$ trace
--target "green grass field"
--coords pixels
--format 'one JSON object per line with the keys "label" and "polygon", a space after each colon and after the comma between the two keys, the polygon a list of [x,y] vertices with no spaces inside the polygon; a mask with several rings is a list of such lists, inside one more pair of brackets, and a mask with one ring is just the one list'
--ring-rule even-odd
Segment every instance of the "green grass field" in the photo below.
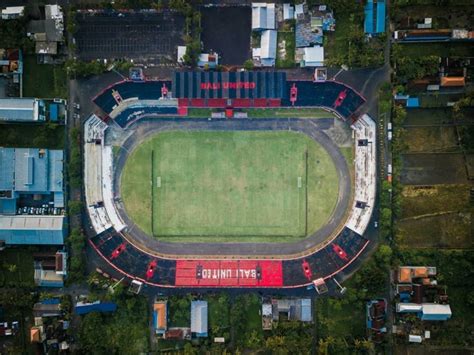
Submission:
{"label": "green grass field", "polygon": [[121,183],[122,197],[128,214],[143,231],[166,241],[233,242],[282,242],[303,238],[326,223],[335,206],[338,192],[338,181],[336,171],[331,159],[325,150],[305,135],[292,132],[212,132],[208,131],[196,132],[171,131],[158,134],[141,144],[130,156],[123,170]]}

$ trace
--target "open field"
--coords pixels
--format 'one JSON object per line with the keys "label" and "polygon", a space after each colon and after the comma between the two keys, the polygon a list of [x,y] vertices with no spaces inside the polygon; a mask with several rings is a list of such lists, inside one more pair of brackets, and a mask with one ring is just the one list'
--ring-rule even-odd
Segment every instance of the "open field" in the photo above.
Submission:
{"label": "open field", "polygon": [[434,55],[444,57],[467,57],[472,56],[474,49],[474,43],[458,42],[449,42],[447,43],[407,43],[405,44],[401,43],[398,45],[402,46],[402,53],[406,56],[413,57],[417,57]]}
{"label": "open field", "polygon": [[55,65],[43,64],[38,64],[35,55],[27,55],[24,57],[23,94],[24,97],[52,98],[56,97],[65,98],[67,97],[67,79],[66,72],[63,67]]}
{"label": "open field", "polygon": [[10,248],[3,251],[0,264],[0,287],[34,287],[34,281],[33,258],[32,253],[28,250],[14,248]]}
{"label": "open field", "polygon": [[406,111],[407,115],[403,125],[432,125],[443,124],[452,122],[452,116],[450,108],[434,108],[430,109],[426,108],[420,109],[410,109]]}
{"label": "open field", "polygon": [[[337,172],[327,152],[308,137],[295,132],[190,132],[172,131],[156,135],[141,145],[131,154],[122,174],[122,195],[128,215],[146,232],[167,241],[248,242],[274,242],[289,241],[303,237],[324,225],[335,207],[338,189]],[[154,157],[152,170],[151,165],[152,150]],[[153,194],[153,204],[150,198]]]}
{"label": "open field", "polygon": [[401,247],[416,247],[425,248],[429,247],[450,248],[472,248],[474,244],[471,237],[472,221],[470,201],[470,185],[438,185],[425,187],[404,186],[402,193],[402,216],[398,223]]}
{"label": "open field", "polygon": [[406,130],[403,136],[405,143],[407,147],[407,151],[415,153],[425,153],[429,152],[433,153],[438,152],[455,152],[460,151],[460,146],[459,146],[454,126],[433,126],[431,127],[411,127]]}

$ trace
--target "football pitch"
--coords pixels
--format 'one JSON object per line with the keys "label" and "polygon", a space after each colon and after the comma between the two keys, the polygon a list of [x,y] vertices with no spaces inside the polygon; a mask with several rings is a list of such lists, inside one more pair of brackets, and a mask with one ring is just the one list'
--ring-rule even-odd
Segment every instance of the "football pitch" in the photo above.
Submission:
{"label": "football pitch", "polygon": [[299,133],[282,131],[170,131],[157,134],[140,144],[128,158],[121,176],[121,193],[127,213],[144,232],[164,241],[189,242],[286,242],[303,238],[326,223],[335,206],[338,192],[338,181],[335,168],[329,155],[322,147],[305,135]]}

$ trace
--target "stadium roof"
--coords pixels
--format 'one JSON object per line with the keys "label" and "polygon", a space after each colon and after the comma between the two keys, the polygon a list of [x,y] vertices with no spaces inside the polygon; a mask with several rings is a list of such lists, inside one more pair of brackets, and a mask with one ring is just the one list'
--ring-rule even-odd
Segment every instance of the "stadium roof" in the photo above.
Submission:
{"label": "stadium roof", "polygon": [[207,337],[208,333],[208,305],[206,301],[191,301],[191,332],[196,334],[197,337]]}
{"label": "stadium roof", "polygon": [[7,121],[11,121],[32,122],[40,120],[39,113],[39,106],[42,101],[34,98],[9,98],[7,99],[0,99],[0,120]]}

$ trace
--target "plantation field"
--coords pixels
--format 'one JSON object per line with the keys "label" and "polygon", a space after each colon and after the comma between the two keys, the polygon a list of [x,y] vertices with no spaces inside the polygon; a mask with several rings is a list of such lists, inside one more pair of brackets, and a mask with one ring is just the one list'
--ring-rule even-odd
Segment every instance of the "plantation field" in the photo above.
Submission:
{"label": "plantation field", "polygon": [[284,242],[302,238],[325,224],[329,218],[336,204],[338,192],[338,178],[332,161],[325,149],[305,135],[287,131],[271,132],[240,131],[224,132],[201,131],[197,132],[171,131],[157,134],[137,147],[129,157],[123,171],[121,181],[121,194],[128,214],[143,231],[162,240],[179,242],[188,241],[211,242]]}

